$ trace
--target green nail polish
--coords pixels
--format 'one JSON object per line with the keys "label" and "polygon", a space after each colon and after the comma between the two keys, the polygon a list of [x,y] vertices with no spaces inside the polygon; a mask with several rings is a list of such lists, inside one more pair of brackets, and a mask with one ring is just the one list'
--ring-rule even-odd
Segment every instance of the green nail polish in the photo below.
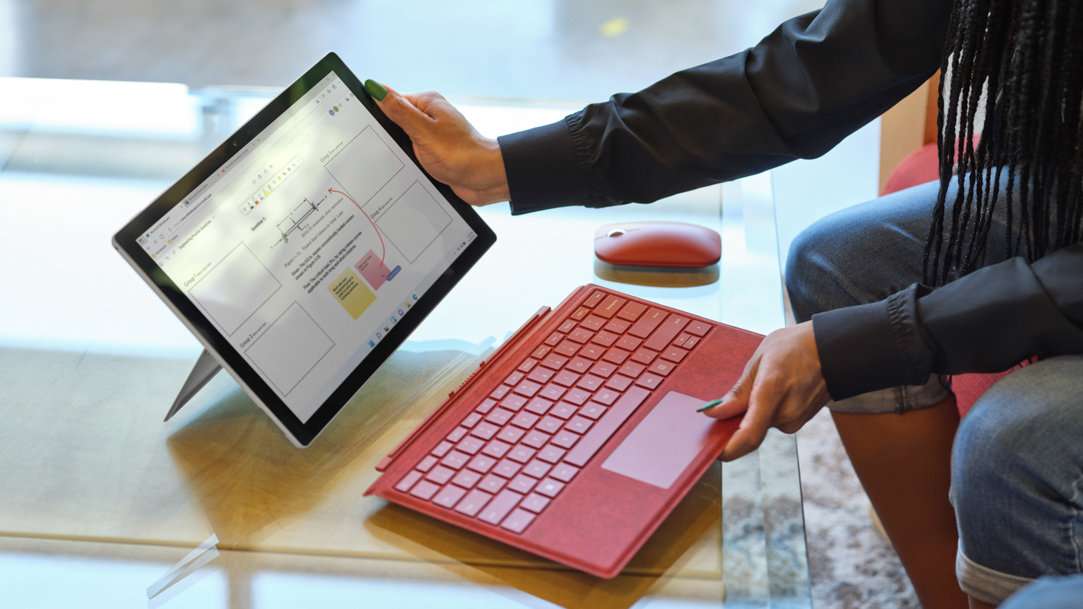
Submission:
{"label": "green nail polish", "polygon": [[721,404],[724,401],[721,399],[715,399],[705,404],[696,410],[698,412],[702,412],[709,409],[713,408]]}
{"label": "green nail polish", "polygon": [[388,92],[384,86],[377,82],[371,79],[365,81],[364,86],[365,90],[377,101],[382,101],[387,96]]}

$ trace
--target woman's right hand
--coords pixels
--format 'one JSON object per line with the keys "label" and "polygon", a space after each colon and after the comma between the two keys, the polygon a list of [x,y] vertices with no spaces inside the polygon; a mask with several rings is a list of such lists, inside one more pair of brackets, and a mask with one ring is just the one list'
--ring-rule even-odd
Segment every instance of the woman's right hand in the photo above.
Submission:
{"label": "woman's right hand", "polygon": [[450,186],[459,197],[472,205],[478,206],[508,200],[510,196],[502,155],[497,141],[481,135],[454,106],[438,93],[432,92],[410,95],[404,95],[370,80],[365,82],[365,87],[377,102],[380,108],[390,119],[401,127],[411,139],[416,157],[424,169],[435,179]]}

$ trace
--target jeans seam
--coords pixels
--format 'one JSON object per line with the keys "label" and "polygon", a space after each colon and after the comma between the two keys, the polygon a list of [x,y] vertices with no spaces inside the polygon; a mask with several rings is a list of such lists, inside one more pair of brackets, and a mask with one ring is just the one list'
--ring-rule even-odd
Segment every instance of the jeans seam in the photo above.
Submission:
{"label": "jeans seam", "polygon": [[1067,499],[1073,513],[1068,522],[1068,538],[1074,551],[1072,559],[1075,564],[1075,572],[1083,572],[1083,561],[1081,561],[1081,551],[1083,551],[1083,545],[1076,534],[1080,517],[1080,512],[1078,508],[1080,497],[1080,489],[1083,488],[1083,473],[1073,481],[1071,486],[1072,495]]}

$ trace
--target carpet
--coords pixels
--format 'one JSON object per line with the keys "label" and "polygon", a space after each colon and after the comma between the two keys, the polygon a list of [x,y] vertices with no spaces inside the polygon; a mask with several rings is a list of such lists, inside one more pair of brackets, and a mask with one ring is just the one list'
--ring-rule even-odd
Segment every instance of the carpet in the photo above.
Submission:
{"label": "carpet", "polygon": [[920,609],[915,593],[892,547],[877,530],[870,515],[871,506],[843,449],[829,413],[825,408],[797,434],[813,604],[816,609]]}

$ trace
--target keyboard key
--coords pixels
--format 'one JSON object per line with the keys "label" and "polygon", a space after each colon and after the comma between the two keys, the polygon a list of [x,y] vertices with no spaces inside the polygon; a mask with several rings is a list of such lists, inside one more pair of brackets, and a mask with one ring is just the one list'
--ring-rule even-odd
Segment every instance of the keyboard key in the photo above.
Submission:
{"label": "keyboard key", "polygon": [[656,389],[665,378],[652,373],[648,372],[642,375],[637,379],[635,384],[651,390]]}
{"label": "keyboard key", "polygon": [[498,439],[511,444],[516,444],[526,432],[522,428],[511,426],[507,426],[501,430],[501,431],[497,436]]}
{"label": "keyboard key", "polygon": [[482,509],[479,516],[479,520],[495,525],[500,524],[508,513],[523,499],[523,495],[507,490],[501,492]]}
{"label": "keyboard key", "polygon": [[647,369],[652,373],[661,376],[668,376],[674,367],[673,363],[662,359],[658,359]]}
{"label": "keyboard key", "polygon": [[603,330],[594,335],[593,342],[594,342],[604,347],[611,347],[619,340],[620,336],[617,334],[604,330]]}
{"label": "keyboard key", "polygon": [[500,459],[511,449],[511,445],[498,439],[495,439],[490,441],[482,451],[484,455],[487,455],[495,459]]}
{"label": "keyboard key", "polygon": [[535,448],[536,449],[543,447],[549,440],[550,434],[542,432],[538,430],[531,430],[522,441],[523,445]]}
{"label": "keyboard key", "polygon": [[517,411],[527,402],[527,398],[516,394],[510,394],[505,399],[500,402],[500,406],[506,410]]}
{"label": "keyboard key", "polygon": [[565,426],[564,428],[576,433],[582,434],[587,432],[593,423],[590,419],[577,415],[576,414]]}
{"label": "keyboard key", "polygon": [[661,357],[675,363],[680,363],[687,356],[689,352],[681,347],[672,346],[662,352]]}
{"label": "keyboard key", "polygon": [[531,462],[521,471],[528,476],[538,479],[542,478],[548,473],[551,468],[551,464],[545,462],[538,459],[536,459]]}
{"label": "keyboard key", "polygon": [[569,358],[556,354],[549,354],[541,363],[541,365],[551,369],[559,371],[567,364]]}
{"label": "keyboard key", "polygon": [[508,458],[519,463],[524,464],[531,460],[537,451],[527,446],[517,446],[507,453]]}
{"label": "keyboard key", "polygon": [[408,492],[413,486],[416,483],[422,478],[422,473],[415,470],[412,470],[395,485],[395,489],[401,492]]}
{"label": "keyboard key", "polygon": [[623,393],[634,381],[634,379],[620,374],[617,374],[607,380],[605,386],[618,392]]}
{"label": "keyboard key", "polygon": [[604,379],[592,374],[585,374],[577,384],[577,387],[589,392],[593,392],[603,385]]}
{"label": "keyboard key", "polygon": [[535,487],[535,492],[551,498],[556,496],[564,487],[564,483],[548,478]]}
{"label": "keyboard key", "polygon": [[485,455],[477,455],[470,462],[467,467],[480,473],[488,473],[492,467],[496,464],[496,460]]}
{"label": "keyboard key", "polygon": [[505,478],[492,474],[488,474],[482,479],[478,485],[478,488],[488,491],[489,493],[496,494],[504,487],[507,481]]}
{"label": "keyboard key", "polygon": [[542,460],[552,464],[557,464],[566,452],[565,450],[551,445],[546,447],[537,453],[537,457]]}
{"label": "keyboard key", "polygon": [[590,373],[605,378],[607,378],[615,372],[618,366],[616,364],[606,361],[598,361],[591,369]]}
{"label": "keyboard key", "polygon": [[409,494],[426,501],[430,500],[440,489],[439,485],[423,480],[419,482],[410,490]]}
{"label": "keyboard key", "polygon": [[502,426],[514,416],[514,412],[505,409],[501,407],[497,407],[486,416],[486,420],[497,426]]}
{"label": "keyboard key", "polygon": [[460,426],[454,430],[447,436],[447,440],[454,443],[460,441],[469,431],[467,428]]}
{"label": "keyboard key", "polygon": [[606,349],[600,345],[594,344],[590,344],[584,346],[579,352],[580,356],[595,362],[606,354]]}
{"label": "keyboard key", "polygon": [[437,493],[432,501],[436,504],[449,509],[453,508],[466,493],[465,489],[455,486],[447,486]]}
{"label": "keyboard key", "polygon": [[566,463],[558,465],[551,471],[550,476],[555,479],[567,483],[578,473],[579,469]]}
{"label": "keyboard key", "polygon": [[434,449],[433,449],[431,454],[439,458],[441,458],[447,454],[454,446],[451,442],[447,441],[443,441]]}
{"label": "keyboard key", "polygon": [[596,290],[584,301],[583,306],[592,309],[598,305],[605,298],[606,294],[600,290]]}
{"label": "keyboard key", "polygon": [[566,387],[570,387],[576,383],[580,377],[580,374],[567,370],[563,370],[554,377],[554,383]]}
{"label": "keyboard key", "polygon": [[595,420],[602,416],[607,409],[600,404],[591,401],[580,409],[578,414],[589,419]]}
{"label": "keyboard key", "polygon": [[620,348],[612,348],[605,353],[603,357],[606,361],[611,362],[617,365],[621,365],[631,354],[631,352]]}
{"label": "keyboard key", "polygon": [[593,395],[593,400],[603,405],[608,406],[613,404],[620,395],[619,391],[607,388],[602,388]]}
{"label": "keyboard key", "polygon": [[508,489],[519,493],[525,494],[531,492],[539,479],[523,474],[518,474],[507,486]]}
{"label": "keyboard key", "polygon": [[492,470],[492,473],[507,479],[513,478],[520,470],[522,466],[522,463],[517,463],[509,459],[505,458],[498,463]]}
{"label": "keyboard key", "polygon": [[580,323],[580,328],[594,332],[595,332],[603,328],[606,322],[606,319],[595,315],[590,315]]}
{"label": "keyboard key", "polygon": [[[552,406],[554,402],[541,397],[536,397],[530,401],[526,407],[526,411],[539,415],[543,415],[547,413]],[[546,394],[547,389],[543,389],[542,394]],[[560,395],[563,395],[564,391],[560,389]],[[554,400],[559,399],[560,396],[556,396]]]}
{"label": "keyboard key", "polygon": [[527,378],[532,381],[543,385],[548,382],[556,373],[555,371],[544,367],[538,367],[527,376]]}
{"label": "keyboard key", "polygon": [[542,495],[536,493],[532,493],[527,497],[525,498],[521,504],[522,508],[530,511],[536,514],[541,512],[551,501],[551,499]]}
{"label": "keyboard key", "polygon": [[575,330],[568,335],[568,339],[577,343],[584,344],[590,341],[594,337],[594,333],[581,327]]}
{"label": "keyboard key", "polygon": [[534,515],[527,511],[517,507],[501,524],[502,527],[516,533],[522,533],[530,525],[534,518]]}
{"label": "keyboard key", "polygon": [[578,388],[573,388],[566,393],[563,400],[574,405],[581,405],[587,401],[591,397],[591,393]]}
{"label": "keyboard key", "polygon": [[455,510],[470,517],[474,516],[492,499],[492,495],[476,489],[467,493],[465,497],[455,505]]}
{"label": "keyboard key", "polygon": [[511,420],[511,424],[526,430],[531,429],[540,417],[529,412],[524,411],[519,413]]}
{"label": "keyboard key", "polygon": [[612,318],[606,325],[604,329],[619,334],[624,334],[631,327],[632,323],[626,320],[617,318]]}
{"label": "keyboard key", "polygon": [[660,325],[667,315],[664,311],[653,307],[629,328],[628,333],[639,338],[647,338]]}
{"label": "keyboard key", "polygon": [[438,463],[438,459],[432,455],[428,455],[417,465],[416,469],[422,472],[427,472],[434,466]]}
{"label": "keyboard key", "polygon": [[565,402],[560,402],[549,411],[549,415],[564,419],[566,419],[576,412],[576,407]]}
{"label": "keyboard key", "polygon": [[555,435],[552,440],[552,445],[567,449],[571,448],[578,440],[579,436],[570,432],[562,430]]}
{"label": "keyboard key", "polygon": [[437,465],[428,472],[425,477],[428,480],[436,484],[442,485],[448,483],[456,471],[441,465]]}
{"label": "keyboard key", "polygon": [[538,364],[538,360],[532,357],[523,361],[519,366],[517,370],[523,373],[528,373]]}
{"label": "keyboard key", "polygon": [[542,388],[539,384],[528,380],[524,380],[517,385],[514,390],[518,394],[528,398],[532,397]]}
{"label": "keyboard key", "polygon": [[564,340],[554,348],[555,352],[563,356],[572,357],[578,353],[580,345],[570,340]]}
{"label": "keyboard key", "polygon": [[633,378],[633,379],[637,377],[646,369],[645,365],[634,362],[626,362],[619,370],[620,374]]}
{"label": "keyboard key", "polygon": [[712,326],[702,321],[695,320],[690,323],[687,328],[688,332],[697,336],[701,337],[705,336]]}
{"label": "keyboard key", "polygon": [[688,318],[673,314],[667,317],[649,337],[644,344],[648,348],[659,351],[664,350],[689,322]]}
{"label": "keyboard key", "polygon": [[467,463],[471,456],[456,450],[453,450],[441,460],[441,465],[456,470],[461,469]]}
{"label": "keyboard key", "polygon": [[621,309],[628,300],[609,293],[599,306],[593,311],[598,315],[607,319],[614,317]]}
{"label": "keyboard key", "polygon": [[496,425],[487,422],[483,422],[476,427],[470,432],[471,436],[474,436],[483,440],[491,439],[501,429]]}
{"label": "keyboard key", "polygon": [[590,369],[593,364],[593,361],[580,357],[576,357],[569,362],[567,366],[567,370],[577,374],[584,374]]}
{"label": "keyboard key", "polygon": [[642,344],[642,340],[632,336],[624,335],[615,343],[616,347],[623,349],[630,352],[634,352]]}
{"label": "keyboard key", "polygon": [[467,489],[473,488],[481,479],[481,475],[469,469],[465,469],[461,471],[452,479],[452,483]]}
{"label": "keyboard key", "polygon": [[618,317],[633,322],[635,322],[643,312],[647,310],[647,306],[638,302],[631,301],[624,306],[618,314]]}
{"label": "keyboard key", "polygon": [[645,348],[641,348],[634,353],[631,357],[631,360],[646,365],[651,364],[657,356],[658,352]]}
{"label": "keyboard key", "polygon": [[546,415],[538,424],[536,429],[550,434],[555,433],[562,427],[563,421],[552,416]]}
{"label": "keyboard key", "polygon": [[566,390],[565,388],[551,383],[551,384],[545,386],[538,394],[538,395],[546,400],[555,401],[560,399],[564,394]]}

